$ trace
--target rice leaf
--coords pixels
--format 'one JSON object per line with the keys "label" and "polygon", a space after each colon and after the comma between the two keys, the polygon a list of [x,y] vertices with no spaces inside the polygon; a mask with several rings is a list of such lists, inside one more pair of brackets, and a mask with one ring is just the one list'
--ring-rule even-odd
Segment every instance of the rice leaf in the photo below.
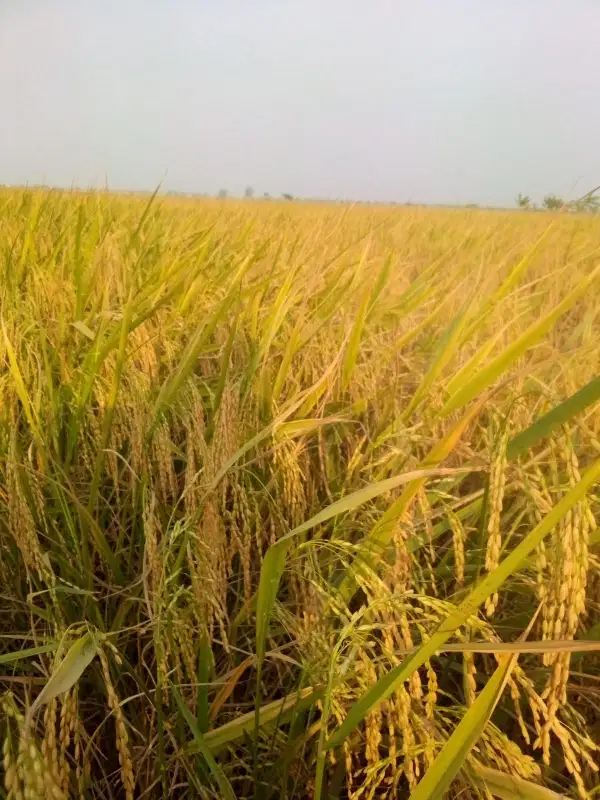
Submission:
{"label": "rice leaf", "polygon": [[[262,728],[274,724],[283,725],[287,723],[292,715],[308,709],[324,695],[325,687],[307,687],[299,691],[291,693],[282,699],[269,702],[258,709],[258,727]],[[256,722],[256,711],[250,711],[223,725],[210,731],[205,735],[204,740],[213,753],[230,743],[243,738],[255,728]]]}
{"label": "rice leaf", "polygon": [[77,320],[73,322],[72,321],[71,326],[79,332],[86,336],[89,340],[94,341],[97,335],[81,320]]}
{"label": "rice leaf", "polygon": [[466,335],[466,339],[470,337],[477,327],[479,327],[492,310],[498,306],[518,283],[523,275],[531,264],[533,257],[554,226],[552,222],[537,240],[532,247],[514,267],[507,277],[485,302],[476,318],[472,322]]}
{"label": "rice leaf", "polygon": [[205,737],[200,730],[197,720],[186,706],[184,701],[176,687],[170,682],[170,690],[184,719],[185,719],[193,735],[196,744],[199,751],[203,756],[220,791],[220,796],[226,800],[236,800],[236,795],[230,783],[224,773],[215,760],[210,748],[206,743]]}
{"label": "rice leaf", "polygon": [[512,460],[528,450],[541,440],[548,437],[557,427],[566,423],[581,413],[589,406],[600,401],[600,376],[593,379],[583,387],[568,398],[555,406],[534,423],[516,436],[507,445],[507,459]]}
{"label": "rice leaf", "polygon": [[40,443],[43,439],[40,427],[39,420],[33,406],[22,375],[15,352],[9,339],[3,324],[3,333],[5,345],[9,361],[9,370],[14,382],[16,391],[20,401],[28,423],[33,434]]}
{"label": "rice leaf", "polygon": [[58,643],[52,643],[54,644],[43,645],[12,652],[0,654],[0,664],[14,663],[15,662],[25,658],[29,658],[37,655],[44,654],[55,651],[58,647]]}
{"label": "rice leaf", "polygon": [[452,321],[441,337],[432,355],[430,366],[402,415],[404,420],[408,420],[414,411],[422,401],[446,366],[456,353],[461,343],[462,334],[469,317],[468,310],[464,309]]}
{"label": "rice leaf", "polygon": [[330,417],[309,419],[299,419],[283,423],[274,429],[273,436],[276,441],[282,441],[288,439],[292,439],[304,436],[328,425],[344,422],[348,422],[348,420],[342,417],[335,417]]}
{"label": "rice leaf", "polygon": [[97,646],[95,637],[93,633],[88,632],[81,637],[72,645],[63,659],[53,672],[50,678],[30,708],[27,720],[32,720],[37,710],[55,697],[71,689],[78,680],[97,654]]}
{"label": "rice leaf", "polygon": [[538,784],[515,775],[509,775],[501,771],[478,764],[474,764],[471,770],[478,784],[492,795],[503,800],[567,800],[567,796],[553,791]]}
{"label": "rice leaf", "polygon": [[364,291],[348,340],[342,368],[342,390],[345,391],[348,387],[353,372],[355,368],[360,348],[361,340],[366,321],[368,311],[370,306],[372,293],[369,286]]}
{"label": "rice leaf", "polygon": [[176,368],[165,380],[160,390],[154,406],[154,428],[158,423],[161,415],[165,409],[173,404],[175,397],[197,364],[198,359],[208,341],[214,332],[217,326],[226,316],[236,299],[236,295],[231,291],[224,299],[209,321],[202,321],[183,352]]}

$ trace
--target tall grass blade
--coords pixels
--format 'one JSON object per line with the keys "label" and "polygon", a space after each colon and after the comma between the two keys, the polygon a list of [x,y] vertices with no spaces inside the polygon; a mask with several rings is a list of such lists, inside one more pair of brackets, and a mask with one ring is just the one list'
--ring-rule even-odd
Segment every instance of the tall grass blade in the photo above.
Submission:
{"label": "tall grass blade", "polygon": [[464,386],[459,389],[450,397],[441,410],[441,415],[446,415],[459,408],[471,400],[485,390],[495,381],[520,357],[536,344],[550,331],[557,320],[576,303],[600,275],[600,266],[598,266],[550,312],[532,325],[488,365],[475,374]]}
{"label": "tall grass blade", "polygon": [[[292,716],[309,708],[323,697],[325,687],[308,687],[297,692],[292,693],[280,700],[276,700],[266,704],[258,709],[258,728],[276,724],[282,725],[287,724]],[[208,732],[203,739],[214,753],[232,742],[242,739],[254,730],[256,725],[256,711],[250,711],[223,725]]]}
{"label": "tall grass blade", "polygon": [[8,336],[5,328],[3,324],[3,333],[5,346],[9,361],[9,370],[14,382],[16,391],[20,401],[26,418],[32,432],[37,441],[41,443],[43,439],[38,418],[26,387],[18,362],[16,355]]}
{"label": "tall grass blade", "polygon": [[148,200],[143,212],[136,227],[132,233],[127,248],[126,253],[128,253],[132,248],[138,244],[139,240],[140,234],[147,219],[151,208],[155,200],[160,189],[161,184],[160,182]]}
{"label": "tall grass blade", "polygon": [[491,296],[487,299],[478,315],[472,322],[466,334],[466,338],[470,337],[492,310],[497,307],[514,288],[518,283],[530,265],[535,254],[554,226],[552,222],[537,240],[533,246],[515,266],[507,277]]}
{"label": "tall grass blade", "polygon": [[344,391],[348,388],[357,360],[368,311],[371,304],[371,299],[372,293],[369,286],[364,291],[356,317],[349,336],[343,363],[342,372],[342,390]]}
{"label": "tall grass blade", "polygon": [[444,332],[439,341],[433,353],[429,369],[423,378],[403,414],[403,419],[407,421],[428,393],[435,382],[446,366],[456,353],[460,345],[463,331],[469,318],[466,310],[459,313]]}
{"label": "tall grass blade", "polygon": [[55,651],[58,647],[58,644],[49,644],[7,653],[0,654],[0,664],[6,664],[15,662],[25,658],[29,658],[38,655],[44,654]]}
{"label": "tall grass blade", "polygon": [[581,413],[589,406],[600,401],[600,376],[595,378],[567,399],[558,404],[529,427],[517,435],[507,445],[507,459],[512,460],[528,450],[541,440],[548,437],[558,427],[568,422]]}
{"label": "tall grass blade", "polygon": [[177,394],[197,364],[198,359],[208,341],[214,332],[218,324],[224,319],[236,299],[236,295],[231,291],[222,302],[220,306],[208,322],[203,321],[198,328],[182,354],[176,369],[164,382],[160,390],[154,406],[154,426],[156,426],[164,409],[172,405]]}
{"label": "tall grass blade", "polygon": [[184,719],[185,719],[193,735],[198,750],[204,758],[220,791],[220,797],[226,800],[236,800],[236,795],[229,781],[217,763],[199,727],[196,719],[187,707],[177,688],[171,682],[170,690]]}

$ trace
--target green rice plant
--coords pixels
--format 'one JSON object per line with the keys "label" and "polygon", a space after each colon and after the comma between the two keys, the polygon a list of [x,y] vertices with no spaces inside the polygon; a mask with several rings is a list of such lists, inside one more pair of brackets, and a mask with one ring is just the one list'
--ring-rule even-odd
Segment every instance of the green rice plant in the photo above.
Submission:
{"label": "green rice plant", "polygon": [[[588,797],[597,780],[597,656],[600,624],[598,344],[593,334],[598,312],[598,221],[567,214],[552,223],[530,214],[439,209],[174,199],[162,196],[0,189],[0,247],[0,719],[6,796],[116,798],[182,796],[255,798],[474,797]],[[537,607],[542,610],[526,642],[521,637]]]}

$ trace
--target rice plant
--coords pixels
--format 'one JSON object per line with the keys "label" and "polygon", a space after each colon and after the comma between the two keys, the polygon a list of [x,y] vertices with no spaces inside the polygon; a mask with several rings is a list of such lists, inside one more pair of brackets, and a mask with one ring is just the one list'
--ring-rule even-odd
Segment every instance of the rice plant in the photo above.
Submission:
{"label": "rice plant", "polygon": [[4,189],[0,194],[0,594],[0,730],[5,798],[366,798],[593,797],[598,784],[600,673],[599,399],[600,227],[591,217],[492,212],[261,202],[212,201]]}

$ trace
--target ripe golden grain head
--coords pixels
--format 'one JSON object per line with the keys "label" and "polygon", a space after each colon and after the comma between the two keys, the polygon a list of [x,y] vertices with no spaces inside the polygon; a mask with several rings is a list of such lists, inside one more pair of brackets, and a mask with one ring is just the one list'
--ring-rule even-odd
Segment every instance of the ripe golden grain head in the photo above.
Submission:
{"label": "ripe golden grain head", "polygon": [[109,707],[114,715],[115,721],[116,745],[118,751],[121,777],[126,800],[133,800],[135,784],[135,778],[129,745],[129,738],[123,712],[111,678],[108,660],[104,651],[99,648],[98,652],[106,689]]}

